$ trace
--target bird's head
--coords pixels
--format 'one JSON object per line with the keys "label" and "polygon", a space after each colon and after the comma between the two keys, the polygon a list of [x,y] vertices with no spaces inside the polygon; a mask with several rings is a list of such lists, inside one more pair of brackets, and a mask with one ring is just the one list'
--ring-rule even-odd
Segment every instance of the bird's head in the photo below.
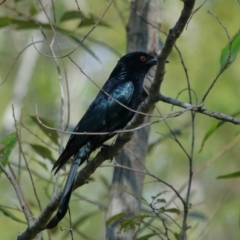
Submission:
{"label": "bird's head", "polygon": [[125,55],[119,60],[119,63],[127,69],[130,70],[134,71],[134,72],[146,74],[151,67],[157,64],[157,58],[150,55],[144,52],[136,51],[137,52],[132,52]]}

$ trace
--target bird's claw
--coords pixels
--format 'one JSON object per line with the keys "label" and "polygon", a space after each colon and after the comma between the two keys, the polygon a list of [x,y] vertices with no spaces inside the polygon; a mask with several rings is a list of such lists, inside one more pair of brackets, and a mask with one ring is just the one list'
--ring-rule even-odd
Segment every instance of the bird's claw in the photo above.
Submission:
{"label": "bird's claw", "polygon": [[[102,145],[101,150],[101,154],[104,155],[105,155],[108,150],[111,146],[106,144],[102,144],[101,147]],[[110,160],[111,163],[113,159],[113,156]]]}

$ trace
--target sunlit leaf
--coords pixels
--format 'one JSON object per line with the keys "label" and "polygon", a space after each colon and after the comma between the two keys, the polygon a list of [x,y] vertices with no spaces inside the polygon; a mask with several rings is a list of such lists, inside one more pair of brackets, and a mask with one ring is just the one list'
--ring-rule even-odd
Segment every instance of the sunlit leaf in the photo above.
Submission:
{"label": "sunlit leaf", "polygon": [[[0,150],[2,155],[1,162],[4,167],[7,163],[9,159],[9,157],[11,153],[17,142],[17,137],[15,132],[13,133],[12,133],[8,135],[3,139],[2,139],[1,143],[2,145],[2,149]],[[0,171],[0,175],[2,173],[1,169]]]}
{"label": "sunlit leaf", "polygon": [[41,156],[45,159],[49,159],[53,161],[54,161],[54,158],[52,156],[52,152],[47,148],[40,145],[34,144],[29,144],[36,153]]}
{"label": "sunlit leaf", "polygon": [[4,208],[0,206],[0,211],[7,217],[8,217],[17,222],[20,223],[26,224],[26,222],[21,220],[21,219],[18,218],[5,208]]}
{"label": "sunlit leaf", "polygon": [[240,50],[240,31],[238,31],[231,40],[231,52],[230,49],[230,43],[228,43],[226,47],[222,50],[220,60],[221,67],[223,67],[228,61],[228,65],[227,67],[235,60]]}
{"label": "sunlit leaf", "polygon": [[240,171],[236,172],[234,172],[229,174],[218,176],[217,179],[225,179],[232,178],[236,178],[240,177]]}
{"label": "sunlit leaf", "polygon": [[[58,139],[59,137],[56,131],[48,129],[41,124],[35,116],[31,116],[32,121],[37,124],[38,127],[51,139],[54,143],[58,145]],[[46,119],[40,118],[39,118],[44,125],[54,128],[54,126],[52,122],[52,121]]]}

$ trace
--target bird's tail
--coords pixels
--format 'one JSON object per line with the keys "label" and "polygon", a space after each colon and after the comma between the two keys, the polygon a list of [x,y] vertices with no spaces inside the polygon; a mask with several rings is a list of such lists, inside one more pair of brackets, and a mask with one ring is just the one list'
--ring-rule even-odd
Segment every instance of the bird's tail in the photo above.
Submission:
{"label": "bird's tail", "polygon": [[84,162],[85,158],[84,159],[80,154],[76,156],[71,166],[66,183],[62,192],[62,193],[58,209],[57,213],[52,220],[48,223],[46,227],[47,229],[51,229],[57,226],[58,222],[62,220],[65,215],[67,211],[74,183],[77,170],[80,165]]}

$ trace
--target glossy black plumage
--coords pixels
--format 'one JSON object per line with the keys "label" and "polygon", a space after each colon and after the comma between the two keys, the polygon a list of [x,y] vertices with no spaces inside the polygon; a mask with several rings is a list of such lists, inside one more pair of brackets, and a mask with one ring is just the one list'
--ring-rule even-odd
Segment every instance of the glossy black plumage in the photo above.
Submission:
{"label": "glossy black plumage", "polygon": [[[143,81],[146,74],[151,67],[157,63],[156,58],[144,52],[134,52],[127,54],[120,59],[102,89],[97,96],[75,128],[73,132],[112,132],[123,129],[132,118],[135,113],[124,107],[117,102],[118,101],[124,105],[131,109],[136,110],[141,102],[141,98],[143,93]],[[79,166],[88,158],[92,151],[99,147],[106,141],[116,134],[109,134],[105,135],[71,135],[65,149],[53,166],[53,170],[56,169],[55,173],[68,161],[71,156],[74,156],[74,160],[72,165],[61,197],[58,211],[56,215],[48,224],[45,228],[54,228],[65,215],[67,210],[76,173]]]}

